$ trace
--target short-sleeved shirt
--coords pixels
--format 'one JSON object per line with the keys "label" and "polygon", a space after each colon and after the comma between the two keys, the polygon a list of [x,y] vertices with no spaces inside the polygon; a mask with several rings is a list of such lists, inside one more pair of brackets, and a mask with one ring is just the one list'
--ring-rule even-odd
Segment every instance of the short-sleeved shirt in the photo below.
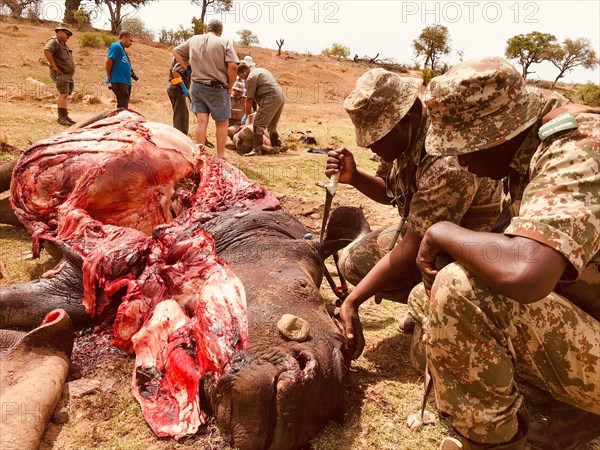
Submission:
{"label": "short-sleeved shirt", "polygon": [[[600,274],[598,270],[600,262],[600,114],[585,111],[572,113],[578,124],[578,128],[559,132],[540,142],[537,132],[541,123],[541,118],[515,156],[508,188],[512,202],[518,206],[505,234],[525,237],[549,246],[563,255],[570,264],[559,282],[558,291],[576,305],[600,320]],[[560,107],[566,100],[559,102],[556,97],[550,99],[543,110],[544,114],[555,107]],[[535,259],[535,254],[531,253],[530,257]]]}
{"label": "short-sleeved shirt", "polygon": [[489,231],[496,221],[500,213],[502,186],[500,181],[474,175],[469,172],[467,168],[460,165],[456,156],[447,156],[443,157],[427,155],[424,150],[424,140],[429,124],[425,107],[419,128],[418,137],[412,148],[392,164],[381,162],[376,175],[382,177],[389,170],[386,180],[388,195],[395,197],[402,207],[400,209],[406,222],[406,228],[421,238],[430,226],[441,221],[448,221],[476,231]]}
{"label": "short-sleeved shirt", "polygon": [[196,35],[174,48],[174,51],[189,61],[192,69],[192,81],[209,84],[213,81],[219,81],[224,87],[229,85],[227,62],[239,62],[237,54],[230,41],[211,32],[200,35]]}
{"label": "short-sleeved shirt", "polygon": [[270,99],[272,99],[276,96],[281,97],[283,94],[280,86],[272,74],[267,69],[254,67],[251,70],[246,80],[246,96],[255,100],[259,106]]}
{"label": "short-sleeved shirt", "polygon": [[113,42],[108,49],[107,57],[112,59],[114,61],[111,72],[111,82],[116,83],[131,84],[131,64],[121,43],[119,42]]}
{"label": "short-sleeved shirt", "polygon": [[63,74],[73,75],[75,71],[75,67],[72,54],[72,50],[68,47],[67,43],[63,43],[55,36],[47,41],[43,49],[51,52],[56,65]]}

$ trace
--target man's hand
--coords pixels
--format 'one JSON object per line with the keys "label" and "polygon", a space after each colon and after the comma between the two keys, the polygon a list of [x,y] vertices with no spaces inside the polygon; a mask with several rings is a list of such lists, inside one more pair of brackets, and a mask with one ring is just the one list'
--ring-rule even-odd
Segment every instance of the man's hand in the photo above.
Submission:
{"label": "man's hand", "polygon": [[352,350],[352,358],[357,359],[362,354],[365,344],[365,342],[362,327],[358,313],[358,307],[354,306],[354,304],[346,299],[342,304],[340,311],[340,318],[346,332],[346,336],[349,341],[351,352]]}
{"label": "man's hand", "polygon": [[341,148],[336,150],[332,150],[328,152],[328,158],[326,164],[325,176],[330,177],[336,173],[340,172],[339,183],[351,184],[353,178],[357,170],[354,158],[351,152],[345,148]]}
{"label": "man's hand", "polygon": [[429,228],[423,237],[420,245],[418,254],[416,259],[416,263],[421,273],[425,289],[428,296],[438,271],[436,268],[436,258],[441,251],[437,246],[435,242],[434,235],[432,231],[437,224],[435,224]]}
{"label": "man's hand", "polygon": [[52,67],[52,70],[58,75],[62,75],[62,72],[56,65]]}

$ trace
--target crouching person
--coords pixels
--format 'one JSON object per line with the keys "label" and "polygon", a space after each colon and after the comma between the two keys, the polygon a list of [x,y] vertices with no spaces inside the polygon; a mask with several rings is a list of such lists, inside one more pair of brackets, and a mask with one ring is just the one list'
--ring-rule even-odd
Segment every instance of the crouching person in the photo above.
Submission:
{"label": "crouching person", "polygon": [[[476,232],[446,221],[433,224],[423,236],[417,260],[430,301],[426,306],[426,352],[440,411],[450,414],[461,442],[447,439],[443,448],[484,449],[524,449],[526,440],[537,449],[576,449],[600,433],[600,276],[600,115],[587,106],[569,104],[565,98],[554,94],[545,101],[537,91],[528,89],[518,71],[502,57],[461,62],[443,75],[432,80],[425,95],[431,121],[425,148],[430,155],[455,155],[472,174],[498,179],[506,177],[505,194],[514,215],[503,234]],[[559,415],[554,414],[542,425],[532,426],[527,438],[527,424],[518,412],[523,401],[514,376],[527,380],[565,404]],[[448,254],[456,261],[439,271],[434,268],[437,256]]]}
{"label": "crouching person", "polygon": [[[260,155],[264,153],[277,153],[288,149],[283,147],[278,133],[277,126],[283,110],[285,100],[282,89],[271,73],[264,68],[250,67],[244,63],[240,63],[237,69],[237,73],[240,78],[246,81],[246,91],[245,114],[241,121],[242,125],[246,123],[247,118],[252,112],[253,99],[257,104],[257,111],[253,126],[254,138],[252,151],[243,156],[251,156]],[[263,145],[263,133],[267,130],[271,144],[277,151]]]}

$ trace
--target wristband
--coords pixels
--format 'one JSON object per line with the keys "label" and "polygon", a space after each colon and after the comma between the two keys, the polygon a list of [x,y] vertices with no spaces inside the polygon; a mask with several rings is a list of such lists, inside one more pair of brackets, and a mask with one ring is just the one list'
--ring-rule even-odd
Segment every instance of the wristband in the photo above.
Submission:
{"label": "wristband", "polygon": [[110,80],[108,76],[106,76],[105,79],[105,84],[109,84],[110,82]]}
{"label": "wristband", "polygon": [[241,120],[240,123],[242,125],[244,125],[246,123],[247,119],[247,115],[244,115]]}

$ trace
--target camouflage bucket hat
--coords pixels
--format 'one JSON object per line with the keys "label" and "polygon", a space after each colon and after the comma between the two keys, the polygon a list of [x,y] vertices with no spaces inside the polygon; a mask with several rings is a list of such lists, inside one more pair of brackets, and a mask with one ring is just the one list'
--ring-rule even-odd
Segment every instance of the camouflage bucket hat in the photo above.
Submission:
{"label": "camouflage bucket hat", "polygon": [[445,156],[465,154],[496,146],[509,140],[536,122],[544,103],[541,92],[534,88],[526,87],[524,79],[512,64],[500,57],[465,61],[453,67],[446,73],[431,80],[424,97],[431,123],[426,139],[426,149],[429,154]]}
{"label": "camouflage bucket hat", "polygon": [[418,78],[401,77],[394,73],[381,68],[377,68],[368,71],[358,78],[355,88],[344,101],[344,107],[349,115],[355,127],[356,143],[362,147],[368,147],[388,134],[400,121],[404,117],[416,100],[419,90],[422,85],[422,80]]}

